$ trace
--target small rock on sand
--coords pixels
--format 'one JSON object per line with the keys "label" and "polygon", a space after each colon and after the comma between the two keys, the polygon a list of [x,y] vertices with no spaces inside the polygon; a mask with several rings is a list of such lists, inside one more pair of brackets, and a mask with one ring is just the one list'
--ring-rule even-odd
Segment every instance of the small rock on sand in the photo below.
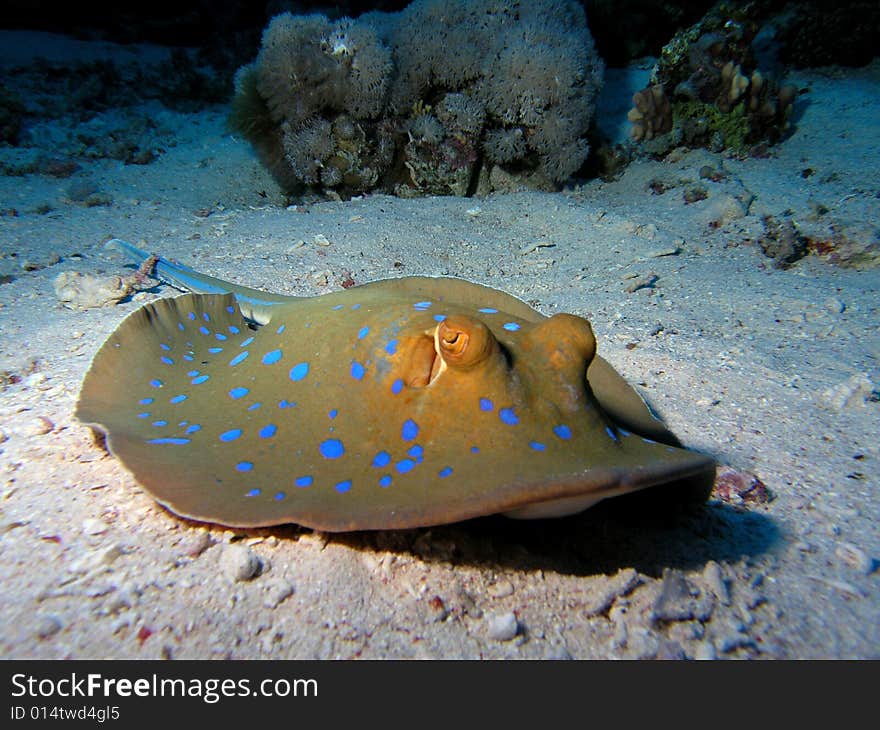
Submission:
{"label": "small rock on sand", "polygon": [[180,551],[188,557],[195,558],[199,556],[209,548],[213,543],[211,536],[207,531],[201,531],[194,534],[186,536],[179,544]]}
{"label": "small rock on sand", "polygon": [[722,605],[729,605],[730,601],[729,589],[723,575],[720,565],[713,560],[709,560],[704,568],[702,576],[709,590],[712,592]]}
{"label": "small rock on sand", "polygon": [[98,277],[83,274],[79,272],[66,271],[58,274],[53,283],[56,295],[60,302],[68,308],[81,310],[102,307],[118,303],[132,293],[132,286],[123,278],[118,276]]}
{"label": "small rock on sand", "polygon": [[82,530],[85,535],[93,536],[105,533],[108,529],[108,525],[101,520],[93,518],[86,518],[82,524]]}
{"label": "small rock on sand", "polygon": [[18,430],[21,435],[26,436],[42,436],[51,433],[55,427],[53,422],[48,418],[44,416],[37,416],[26,420]]}
{"label": "small rock on sand", "polygon": [[629,593],[641,582],[637,571],[632,568],[624,568],[614,575],[603,579],[591,588],[584,601],[584,614],[588,617],[598,616],[608,611],[616,599]]}
{"label": "small rock on sand", "polygon": [[244,545],[231,544],[224,547],[220,557],[220,567],[223,573],[227,575],[229,579],[235,582],[247,581],[252,579],[259,573],[261,565],[259,558],[249,547]]}
{"label": "small rock on sand", "polygon": [[873,572],[875,565],[875,561],[857,546],[847,542],[838,543],[835,554],[842,563],[855,570],[866,575]]}
{"label": "small rock on sand", "polygon": [[506,579],[502,579],[493,584],[488,587],[487,592],[492,598],[501,598],[509,596],[514,593],[514,587],[512,583]]}
{"label": "small rock on sand", "polygon": [[825,390],[822,394],[822,398],[827,405],[834,410],[839,411],[864,405],[874,392],[875,386],[868,376],[863,373],[856,373],[845,381]]}
{"label": "small rock on sand", "polygon": [[60,631],[63,627],[61,620],[57,617],[53,615],[45,615],[38,618],[35,633],[38,638],[43,639],[49,638]]}
{"label": "small rock on sand", "polygon": [[514,638],[517,634],[519,627],[517,619],[513,612],[506,612],[508,613],[489,615],[486,620],[487,630],[487,636],[491,639],[497,641],[508,641]]}
{"label": "small rock on sand", "polygon": [[665,568],[661,590],[652,610],[652,618],[656,621],[685,621],[695,619],[702,622],[708,620],[712,613],[714,606],[714,600],[694,589],[687,580],[681,571]]}
{"label": "small rock on sand", "polygon": [[264,604],[267,608],[274,609],[295,592],[295,586],[289,581],[282,579],[278,579],[268,585],[265,593]]}

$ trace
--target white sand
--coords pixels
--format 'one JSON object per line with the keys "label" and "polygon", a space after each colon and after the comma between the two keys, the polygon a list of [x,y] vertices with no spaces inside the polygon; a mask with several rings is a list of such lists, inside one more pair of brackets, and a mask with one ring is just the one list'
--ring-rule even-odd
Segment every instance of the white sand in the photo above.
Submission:
{"label": "white sand", "polygon": [[[762,215],[791,216],[805,232],[829,230],[829,220],[854,241],[878,240],[880,66],[866,69],[799,72],[795,132],[766,159],[735,160],[699,150],[670,161],[634,163],[615,183],[596,181],[565,193],[403,200],[382,196],[288,208],[246,144],[224,132],[224,108],[188,115],[144,107],[159,125],[165,151],[146,167],[94,159],[68,180],[36,175],[0,178],[0,273],[16,277],[0,287],[0,368],[22,377],[0,396],[0,657],[154,658],[543,657],[879,657],[880,653],[880,532],[877,527],[880,424],[878,417],[880,269],[853,271],[810,255],[787,270],[777,270],[754,242],[763,233]],[[569,310],[592,320],[603,355],[635,383],[687,445],[762,479],[776,499],[737,507],[713,499],[702,514],[661,525],[601,506],[568,520],[522,523],[498,518],[406,532],[330,535],[289,527],[244,532],[187,522],[161,509],[71,416],[81,380],[96,349],[125,316],[155,294],[103,309],[76,311],[60,306],[51,284],[60,271],[123,273],[122,262],[101,248],[114,235],[238,283],[308,296],[338,289],[348,271],[358,284],[393,275],[458,275],[512,292],[546,313]],[[91,208],[67,199],[71,184],[86,180],[113,202]],[[254,552],[263,571],[248,582],[231,578],[249,555],[229,551],[231,542]],[[704,183],[709,198],[686,206],[683,190]],[[728,174],[720,183],[698,179],[704,164]],[[634,277],[657,276],[653,287],[626,292]],[[646,188],[656,178],[672,188],[658,196]],[[331,246],[314,245],[316,234],[325,235]],[[508,637],[513,612],[518,634]],[[814,221],[817,204],[828,210]]]}

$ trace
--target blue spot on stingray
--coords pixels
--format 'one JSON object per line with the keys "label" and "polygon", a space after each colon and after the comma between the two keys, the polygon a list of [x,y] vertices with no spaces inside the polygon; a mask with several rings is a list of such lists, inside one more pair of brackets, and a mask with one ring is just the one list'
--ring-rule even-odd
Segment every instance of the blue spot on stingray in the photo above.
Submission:
{"label": "blue spot on stingray", "polygon": [[373,467],[380,468],[385,466],[389,464],[391,460],[391,456],[388,452],[384,451],[379,451],[376,455],[373,460],[372,465]]}
{"label": "blue spot on stingray", "polygon": [[160,343],[160,348],[165,351],[169,351],[171,349],[170,346],[164,343]]}
{"label": "blue spot on stingray", "polygon": [[612,429],[606,425],[605,430],[609,437],[616,442],[618,439],[616,435]]}
{"label": "blue spot on stingray", "polygon": [[292,408],[297,406],[296,402],[292,402],[287,400],[288,399],[284,399],[279,402],[278,407],[283,409],[284,408]]}
{"label": "blue spot on stingray", "polygon": [[365,337],[366,337],[369,332],[369,327],[367,326],[363,326],[359,331],[357,336],[359,340],[364,338]]}
{"label": "blue spot on stingray", "polygon": [[187,376],[192,378],[197,376],[201,373],[200,372],[199,370],[192,370],[187,372]]}
{"label": "blue spot on stingray", "polygon": [[401,431],[401,439],[408,441],[415,439],[419,432],[419,426],[411,419],[407,419],[402,426]]}
{"label": "blue spot on stingray", "polygon": [[239,438],[243,433],[242,429],[232,429],[225,432],[220,435],[220,440],[224,442],[230,442],[235,440]]}
{"label": "blue spot on stingray", "polygon": [[185,327],[182,322],[181,324],[180,321],[177,326],[180,331],[184,331],[185,329]]}
{"label": "blue spot on stingray", "polygon": [[248,338],[241,342],[239,346],[242,348],[246,347],[252,343],[254,339],[254,337],[248,337]]}
{"label": "blue spot on stingray", "polygon": [[328,416],[331,420],[335,419],[338,414],[338,410],[336,409],[332,409],[328,412]]}
{"label": "blue spot on stingray", "polygon": [[232,359],[229,363],[230,366],[235,366],[239,364],[245,360],[249,355],[249,351],[243,351]]}
{"label": "blue spot on stingray", "polygon": [[432,305],[432,301],[422,301],[414,304],[413,308],[420,311],[424,311],[428,309]]}
{"label": "blue spot on stingray", "polygon": [[148,443],[153,444],[165,444],[182,445],[190,443],[190,440],[188,439],[176,437],[169,437],[167,438],[160,438],[149,440]]}
{"label": "blue spot on stingray", "polygon": [[206,322],[210,321],[210,317],[208,313],[207,312],[203,312],[202,316],[205,322],[206,320]]}
{"label": "blue spot on stingray", "polygon": [[470,449],[471,453],[475,453],[473,454],[479,453],[480,450],[478,446],[472,446]]}
{"label": "blue spot on stingray", "polygon": [[627,437],[632,435],[630,432],[622,428],[617,427],[618,433],[622,436]]}
{"label": "blue spot on stingray", "polygon": [[199,327],[199,332],[204,335],[208,335],[210,334],[210,330],[206,327],[203,325]]}
{"label": "blue spot on stingray", "polygon": [[334,305],[331,309],[335,311],[338,310],[342,309],[344,306],[343,304],[336,304],[338,305]]}
{"label": "blue spot on stingray", "polygon": [[395,467],[399,473],[406,473],[413,469],[416,463],[411,459],[403,459],[395,464]]}
{"label": "blue spot on stingray", "polygon": [[167,421],[163,420],[157,420],[151,424],[155,427],[162,427],[167,426]]}
{"label": "blue spot on stingray", "polygon": [[258,496],[262,493],[260,488],[254,488],[247,492],[245,496],[252,497]]}
{"label": "blue spot on stingray", "polygon": [[398,378],[393,383],[391,387],[391,392],[396,395],[400,393],[404,387],[404,383],[402,379]]}
{"label": "blue spot on stingray", "polygon": [[284,323],[277,328],[276,333],[279,334],[283,333],[286,328],[286,326]]}
{"label": "blue spot on stingray", "polygon": [[353,361],[351,365],[351,375],[354,379],[359,380],[363,378],[365,373],[365,369],[363,365],[357,361]]}
{"label": "blue spot on stingray", "polygon": [[297,487],[304,488],[310,486],[313,482],[313,477],[310,475],[304,475],[296,478],[294,483]]}
{"label": "blue spot on stingray", "polygon": [[435,314],[434,316],[433,314],[433,319],[438,322],[441,322],[447,319],[447,315],[441,314]]}
{"label": "blue spot on stingray", "polygon": [[503,408],[499,410],[499,416],[502,422],[508,425],[514,425],[518,424],[519,420],[513,408]]}
{"label": "blue spot on stingray", "polygon": [[423,446],[416,444],[410,448],[407,452],[409,456],[416,460],[417,463],[421,461],[424,451]]}
{"label": "blue spot on stingray", "polygon": [[485,398],[480,398],[479,403],[480,410],[485,411],[491,411],[494,409],[494,405],[491,399]]}
{"label": "blue spot on stingray", "polygon": [[196,317],[194,313],[193,312],[189,312],[187,316],[188,316],[188,319],[192,321],[196,319]]}
{"label": "blue spot on stingray", "polygon": [[536,451],[544,451],[546,448],[545,444],[534,440],[529,442],[529,447]]}
{"label": "blue spot on stingray", "polygon": [[330,438],[321,443],[319,447],[320,452],[324,458],[333,459],[341,457],[344,453],[344,444],[339,440],[334,438]]}
{"label": "blue spot on stingray", "polygon": [[191,380],[191,384],[195,385],[200,384],[208,380],[210,376],[208,375],[201,375]]}
{"label": "blue spot on stingray", "polygon": [[261,429],[260,428],[259,435],[262,438],[272,438],[276,434],[277,430],[277,426],[273,424],[268,424]]}
{"label": "blue spot on stingray", "polygon": [[450,476],[453,472],[452,467],[447,466],[438,472],[438,477],[443,478]]}
{"label": "blue spot on stingray", "polygon": [[351,308],[352,310],[356,310],[360,309],[361,305],[360,303],[355,303],[357,304],[353,304]]}
{"label": "blue spot on stingray", "polygon": [[200,431],[202,427],[200,424],[192,424],[186,429],[186,433],[191,434]]}
{"label": "blue spot on stingray", "polygon": [[152,415],[148,412],[144,412],[137,415],[138,418],[143,419],[149,418]]}
{"label": "blue spot on stingray", "polygon": [[170,399],[170,403],[175,404],[182,402],[187,399],[187,395],[183,394],[180,394]]}
{"label": "blue spot on stingray", "polygon": [[152,379],[149,383],[152,387],[156,388],[160,388],[164,386],[162,381],[157,379]]}
{"label": "blue spot on stingray", "polygon": [[294,366],[290,371],[289,376],[292,381],[299,381],[306,377],[309,370],[309,366],[308,362],[301,362]]}
{"label": "blue spot on stingray", "polygon": [[335,485],[335,489],[339,492],[342,493],[348,492],[351,488],[352,484],[352,480],[344,480],[339,482]]}
{"label": "blue spot on stingray", "polygon": [[285,500],[286,496],[285,492],[279,492],[275,494],[274,498],[276,501],[280,501]]}
{"label": "blue spot on stingray", "polygon": [[384,488],[386,488],[390,486],[392,482],[392,476],[387,474],[382,476],[379,480],[379,485]]}
{"label": "blue spot on stingray", "polygon": [[571,430],[568,426],[564,424],[560,424],[553,428],[554,433],[561,439],[565,440],[569,440],[572,435]]}
{"label": "blue spot on stingray", "polygon": [[189,362],[193,361],[194,359],[192,355],[190,354],[184,354],[183,357],[183,359]]}
{"label": "blue spot on stingray", "polygon": [[257,409],[261,407],[263,403],[257,402],[255,402],[247,408],[248,411],[252,411]]}
{"label": "blue spot on stingray", "polygon": [[397,349],[398,341],[399,340],[395,339],[390,341],[386,344],[384,350],[390,355],[395,354]]}
{"label": "blue spot on stingray", "polygon": [[165,364],[172,365],[174,361],[170,358],[164,355],[160,357],[160,360]]}
{"label": "blue spot on stingray", "polygon": [[519,330],[521,326],[515,322],[508,322],[503,325],[503,329],[510,331],[515,331]]}
{"label": "blue spot on stingray", "polygon": [[240,333],[240,329],[234,325],[230,325],[228,328],[231,334],[236,334]]}
{"label": "blue spot on stingray", "polygon": [[481,308],[478,310],[480,313],[493,314],[498,312],[498,310],[494,308],[488,307],[484,307],[486,308]]}
{"label": "blue spot on stingray", "polygon": [[210,347],[212,348],[208,348],[208,352],[212,354],[217,354],[223,351],[223,347]]}
{"label": "blue spot on stingray", "polygon": [[262,360],[263,364],[269,365],[278,362],[282,357],[282,351],[279,349],[277,349],[272,351],[265,354]]}
{"label": "blue spot on stingray", "polygon": [[225,341],[228,339],[226,335],[222,333],[218,332],[216,333],[215,334],[215,338],[219,341]]}
{"label": "blue spot on stingray", "polygon": [[150,404],[154,402],[154,398],[148,397],[149,398],[144,398],[139,401],[139,404],[143,405],[147,405]]}
{"label": "blue spot on stingray", "polygon": [[228,313],[232,314],[235,312],[235,308],[232,306],[230,305],[225,308]]}
{"label": "blue spot on stingray", "polygon": [[244,387],[235,387],[229,391],[229,396],[234,399],[238,399],[244,397],[249,391],[249,389]]}
{"label": "blue spot on stingray", "polygon": [[247,472],[252,470],[254,466],[252,462],[243,461],[236,464],[236,470],[240,472]]}

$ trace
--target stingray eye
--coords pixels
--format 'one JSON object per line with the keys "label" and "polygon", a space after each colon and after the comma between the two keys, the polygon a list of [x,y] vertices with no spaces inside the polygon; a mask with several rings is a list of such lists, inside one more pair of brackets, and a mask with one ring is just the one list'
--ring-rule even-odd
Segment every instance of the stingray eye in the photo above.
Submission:
{"label": "stingray eye", "polygon": [[464,316],[452,316],[440,323],[437,328],[436,337],[436,347],[444,362],[451,367],[470,367],[479,363],[491,354],[497,346],[495,338],[486,326],[480,321]]}
{"label": "stingray eye", "polygon": [[463,331],[447,330],[442,335],[440,339],[441,348],[448,354],[454,356],[461,356],[466,349],[468,344],[469,338],[468,334]]}

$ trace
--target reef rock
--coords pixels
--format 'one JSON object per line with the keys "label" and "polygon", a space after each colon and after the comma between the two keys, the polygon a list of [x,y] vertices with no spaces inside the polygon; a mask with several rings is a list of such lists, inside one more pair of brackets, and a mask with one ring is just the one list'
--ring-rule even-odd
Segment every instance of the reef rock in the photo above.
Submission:
{"label": "reef rock", "polygon": [[743,6],[718,3],[696,24],[679,32],[664,47],[652,73],[650,86],[634,95],[629,118],[632,124],[631,135],[634,141],[646,143],[646,150],[659,155],[676,146],[705,147],[718,151],[726,149],[742,154],[779,141],[788,129],[788,118],[798,90],[790,85],[781,85],[758,68],[753,45],[760,26],[756,12],[749,3]]}

